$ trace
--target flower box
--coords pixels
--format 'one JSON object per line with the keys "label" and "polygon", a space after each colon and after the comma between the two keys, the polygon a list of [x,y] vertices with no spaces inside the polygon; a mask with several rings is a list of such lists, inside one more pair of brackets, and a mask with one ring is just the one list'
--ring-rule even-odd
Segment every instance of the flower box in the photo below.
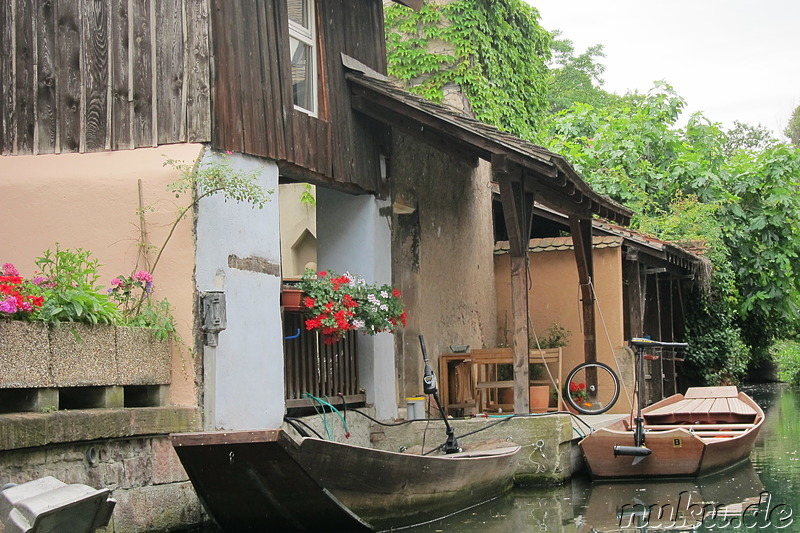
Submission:
{"label": "flower box", "polygon": [[160,342],[155,340],[147,329],[118,327],[107,325],[94,325],[63,323],[57,327],[49,327],[42,322],[0,321],[0,388],[50,388],[125,385],[161,385],[170,383],[171,355],[171,342]]}
{"label": "flower box", "polygon": [[50,351],[47,325],[39,322],[9,321],[0,321],[0,388],[41,388],[53,386],[49,367]]}
{"label": "flower box", "polygon": [[284,309],[284,311],[297,312],[302,311],[302,299],[304,295],[304,291],[296,288],[283,288],[281,294],[281,305]]}

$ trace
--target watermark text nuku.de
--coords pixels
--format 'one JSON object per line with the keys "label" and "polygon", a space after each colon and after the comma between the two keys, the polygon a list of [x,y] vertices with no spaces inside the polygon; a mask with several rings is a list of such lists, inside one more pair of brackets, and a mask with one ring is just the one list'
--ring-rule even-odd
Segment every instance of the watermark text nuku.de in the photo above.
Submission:
{"label": "watermark text nuku.de", "polygon": [[619,528],[636,528],[647,527],[651,529],[697,528],[702,527],[709,529],[746,529],[753,530],[769,528],[776,529],[788,528],[793,522],[793,509],[787,504],[773,501],[771,494],[766,491],[740,502],[728,504],[713,502],[705,502],[689,491],[683,491],[678,494],[677,503],[670,503],[646,505],[642,503],[625,504],[618,510]]}

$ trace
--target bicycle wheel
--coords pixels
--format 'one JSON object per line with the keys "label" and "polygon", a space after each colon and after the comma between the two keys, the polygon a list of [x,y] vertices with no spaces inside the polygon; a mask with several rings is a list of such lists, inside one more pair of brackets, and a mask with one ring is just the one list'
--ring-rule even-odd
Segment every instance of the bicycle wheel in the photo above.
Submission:
{"label": "bicycle wheel", "polygon": [[565,385],[564,396],[567,402],[578,412],[582,414],[600,414],[610,409],[617,401],[620,391],[619,379],[614,372],[607,364],[597,362],[579,364],[569,373]]}

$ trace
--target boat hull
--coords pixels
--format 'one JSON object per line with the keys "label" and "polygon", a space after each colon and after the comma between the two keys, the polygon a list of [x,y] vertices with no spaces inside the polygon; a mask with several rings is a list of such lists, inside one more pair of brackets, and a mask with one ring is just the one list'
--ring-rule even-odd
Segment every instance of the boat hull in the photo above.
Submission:
{"label": "boat hull", "polygon": [[519,447],[512,447],[476,455],[426,456],[395,453],[309,438],[296,442],[281,430],[268,431],[214,432],[172,435],[173,444],[205,508],[224,531],[369,531],[414,524],[440,517],[493,498],[509,490],[512,485]]}
{"label": "boat hull", "polygon": [[[627,419],[597,430],[586,437],[579,443],[592,478],[632,478],[697,477],[718,471],[738,463],[749,457],[763,421],[763,411],[745,394],[737,392],[735,399],[754,413],[750,422],[744,423],[745,415],[741,413],[714,411],[707,413],[692,412],[687,414],[680,412],[680,402],[688,403],[681,394],[670,397],[647,408],[642,412],[646,422],[645,445],[652,453],[635,464],[632,456],[614,456],[614,446],[635,446],[634,436]],[[709,388],[710,401],[714,399],[713,393],[720,388]],[[698,406],[707,398],[692,399]],[[693,395],[703,394],[703,388],[696,388]]]}

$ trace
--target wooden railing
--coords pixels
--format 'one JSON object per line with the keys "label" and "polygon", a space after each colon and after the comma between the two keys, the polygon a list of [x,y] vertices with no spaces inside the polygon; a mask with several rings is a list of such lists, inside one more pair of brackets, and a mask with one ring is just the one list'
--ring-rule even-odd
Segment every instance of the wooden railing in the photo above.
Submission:
{"label": "wooden railing", "polygon": [[312,406],[314,402],[303,394],[309,394],[333,404],[342,403],[337,394],[341,393],[347,403],[359,403],[365,401],[365,394],[359,389],[357,366],[356,332],[350,332],[338,343],[330,345],[323,344],[322,334],[305,330],[302,313],[284,312],[284,347],[286,408]]}

